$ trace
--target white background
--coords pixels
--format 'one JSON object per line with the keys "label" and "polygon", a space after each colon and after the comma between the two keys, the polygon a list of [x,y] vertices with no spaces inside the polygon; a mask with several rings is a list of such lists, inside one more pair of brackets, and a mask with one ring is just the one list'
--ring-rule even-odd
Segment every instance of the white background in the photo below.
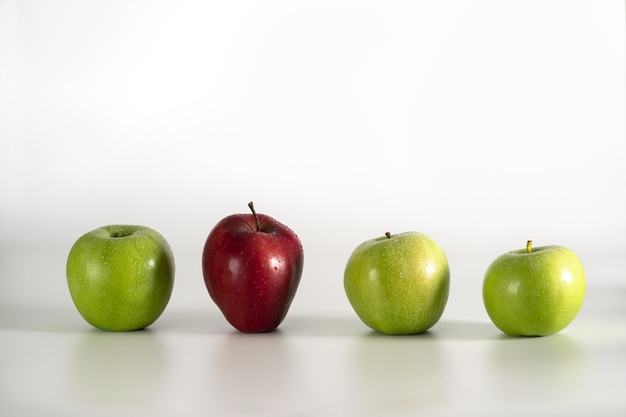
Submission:
{"label": "white background", "polygon": [[486,319],[479,290],[486,267],[498,254],[522,247],[529,238],[537,245],[558,244],[572,248],[584,262],[590,289],[623,288],[626,263],[626,176],[624,142],[626,135],[626,41],[624,1],[234,1],[123,1],[0,1],[0,304],[7,306],[45,307],[68,312],[67,320],[81,326],[65,285],[65,260],[72,243],[84,232],[110,223],[138,223],[159,230],[171,243],[177,262],[176,286],[167,313],[190,310],[219,316],[203,285],[200,263],[203,242],[215,223],[229,214],[247,211],[247,203],[289,225],[301,238],[305,252],[305,271],[290,313],[298,317],[332,316],[340,313],[356,321],[343,292],[343,266],[355,245],[382,234],[414,230],[430,234],[447,252],[452,272],[451,296],[443,319]]}
{"label": "white background", "polygon": [[[626,251],[625,69],[623,1],[457,1],[383,2],[320,1],[304,2],[50,2],[0,1],[0,141],[0,244],[5,251],[18,245],[53,246],[65,252],[82,233],[109,223],[139,223],[159,230],[174,247],[179,274],[173,303],[206,303],[199,265],[202,245],[212,226],[228,214],[248,211],[246,204],[253,199],[258,209],[290,226],[302,238],[306,258],[301,293],[295,305],[324,303],[322,309],[346,305],[340,283],[346,258],[359,242],[389,232],[416,230],[430,234],[447,251],[455,284],[479,285],[485,268],[499,253],[522,247],[529,238],[537,245],[558,244],[570,247],[584,260],[602,254],[613,260]],[[27,284],[51,287],[42,303],[66,303],[63,256],[50,261],[50,275]],[[34,295],[10,290],[20,285],[3,276],[0,299]],[[598,273],[589,276],[592,283],[622,278]],[[600,272],[604,260],[586,267]]]}

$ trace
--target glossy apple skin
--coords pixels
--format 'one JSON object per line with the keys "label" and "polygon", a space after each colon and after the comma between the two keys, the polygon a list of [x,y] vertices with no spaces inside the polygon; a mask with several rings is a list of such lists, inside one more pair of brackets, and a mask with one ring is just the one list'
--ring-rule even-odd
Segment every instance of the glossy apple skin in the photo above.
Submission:
{"label": "glossy apple skin", "polygon": [[173,290],[175,269],[174,258],[171,248],[165,239],[156,231],[146,227],[133,225],[112,225],[96,229],[81,236],[73,245],[69,252],[66,267],[67,282],[71,297],[79,313],[89,324],[100,329],[112,331],[128,331],[142,329],[154,323],[166,308]]}
{"label": "glossy apple skin", "polygon": [[359,317],[367,326],[381,333],[394,335],[423,333],[437,323],[444,311],[449,296],[450,276],[449,265],[445,254],[439,245],[427,235],[416,232],[408,232],[396,235],[385,236],[367,241],[356,247],[347,262],[344,274],[344,287],[348,300]]}
{"label": "glossy apple skin", "polygon": [[258,214],[261,229],[257,230],[255,217],[251,214],[235,214],[225,218],[215,225],[207,237],[203,251],[202,262],[204,281],[209,294],[230,324],[238,330],[245,333],[255,333],[272,331],[277,328],[286,316],[297,290],[303,270],[304,255],[302,245],[298,237],[291,229],[269,216],[262,214]]}
{"label": "glossy apple skin", "polygon": [[530,253],[525,249],[517,250],[506,253],[494,260],[485,273],[483,284],[483,300],[486,311],[496,327],[506,334],[513,336],[545,336],[559,332],[569,325],[577,315],[582,306],[586,288],[585,274],[582,263],[575,253],[565,247],[553,245],[533,248]]}

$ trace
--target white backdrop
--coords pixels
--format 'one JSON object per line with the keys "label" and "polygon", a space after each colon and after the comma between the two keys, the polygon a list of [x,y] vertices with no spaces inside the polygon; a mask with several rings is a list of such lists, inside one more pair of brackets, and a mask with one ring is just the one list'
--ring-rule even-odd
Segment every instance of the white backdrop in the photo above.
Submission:
{"label": "white backdrop", "polygon": [[622,276],[604,273],[626,268],[626,171],[624,167],[626,74],[624,1],[269,1],[203,2],[125,1],[113,2],[0,0],[0,263],[25,265],[22,277],[0,276],[0,301],[70,306],[64,275],[66,253],[81,233],[109,223],[138,223],[155,228],[171,242],[178,267],[172,307],[209,306],[200,271],[201,248],[211,227],[225,215],[247,211],[247,201],[296,230],[305,247],[305,272],[293,308],[319,312],[349,309],[342,287],[343,266],[353,248],[362,241],[389,232],[416,230],[431,234],[447,252],[452,270],[451,314],[465,314],[454,300],[462,300],[481,312],[480,285],[485,268],[500,253],[522,247],[529,238],[537,245],[562,244],[578,252],[586,266],[591,286],[624,281]]}

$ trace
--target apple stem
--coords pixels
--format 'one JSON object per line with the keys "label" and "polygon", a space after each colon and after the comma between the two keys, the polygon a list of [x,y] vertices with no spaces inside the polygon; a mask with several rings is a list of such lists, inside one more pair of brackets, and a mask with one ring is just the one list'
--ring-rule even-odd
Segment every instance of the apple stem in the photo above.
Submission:
{"label": "apple stem", "polygon": [[390,232],[386,232],[385,235],[387,238],[391,238],[391,233]]}
{"label": "apple stem", "polygon": [[528,240],[526,246],[527,253],[531,253],[532,249],[532,240]]}
{"label": "apple stem", "polygon": [[248,206],[250,209],[251,210],[256,222],[257,231],[261,231],[261,227],[260,220],[254,208],[253,202],[252,201],[248,203]]}

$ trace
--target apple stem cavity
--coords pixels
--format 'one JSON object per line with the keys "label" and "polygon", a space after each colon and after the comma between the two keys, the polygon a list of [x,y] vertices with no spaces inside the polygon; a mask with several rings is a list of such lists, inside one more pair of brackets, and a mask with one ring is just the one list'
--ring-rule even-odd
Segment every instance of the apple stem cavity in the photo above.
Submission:
{"label": "apple stem cavity", "polygon": [[255,219],[256,225],[256,229],[259,233],[261,231],[261,227],[260,220],[254,208],[253,202],[252,201],[248,203],[248,207],[249,207]]}
{"label": "apple stem cavity", "polygon": [[526,246],[527,253],[531,253],[532,249],[532,240],[528,240]]}
{"label": "apple stem cavity", "polygon": [[114,231],[111,235],[112,238],[123,238],[131,235],[133,233],[125,233],[124,231],[118,230],[116,231]]}
{"label": "apple stem cavity", "polygon": [[390,232],[386,232],[385,234],[386,238],[389,238],[387,239],[391,238],[391,234]]}

